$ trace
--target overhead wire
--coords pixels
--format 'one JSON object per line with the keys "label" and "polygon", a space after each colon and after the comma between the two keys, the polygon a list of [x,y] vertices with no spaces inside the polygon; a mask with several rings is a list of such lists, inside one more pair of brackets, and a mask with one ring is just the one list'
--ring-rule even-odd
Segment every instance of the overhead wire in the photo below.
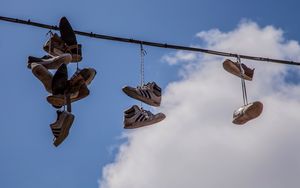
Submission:
{"label": "overhead wire", "polygon": [[[74,30],[75,34],[76,34],[93,38],[96,38],[105,40],[116,41],[120,42],[138,44],[142,44],[146,46],[150,46],[154,47],[171,49],[187,51],[198,52],[214,55],[226,57],[231,57],[251,60],[258,61],[277,63],[281,64],[294,65],[300,65],[300,62],[285,60],[277,59],[262,57],[245,55],[234,53],[226,52],[211,50],[200,48],[184,46],[171,44],[146,41],[129,38],[125,38],[114,36],[98,34],[91,32],[86,32]],[[17,19],[13,18],[0,16],[0,20],[15,23],[34,26],[37,27],[53,30],[59,30],[59,27],[55,25],[49,25],[41,23],[31,21],[30,19],[28,20]]]}

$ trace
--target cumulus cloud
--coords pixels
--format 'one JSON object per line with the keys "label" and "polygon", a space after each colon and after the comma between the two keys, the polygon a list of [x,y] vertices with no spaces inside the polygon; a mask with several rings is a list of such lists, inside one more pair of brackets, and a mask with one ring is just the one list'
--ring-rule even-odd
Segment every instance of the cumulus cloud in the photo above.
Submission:
{"label": "cumulus cloud", "polygon": [[[300,187],[300,118],[299,114],[300,100],[299,94],[300,90],[297,84],[286,83],[285,79],[291,68],[296,69],[295,67],[260,62],[244,61],[248,66],[256,68],[253,82],[246,82],[250,101],[260,100],[264,105],[264,111],[260,117],[242,126],[231,124],[233,111],[242,105],[240,79],[224,71],[221,62],[225,59],[218,57],[178,52],[163,58],[171,64],[183,61],[192,61],[193,69],[189,63],[184,63],[181,70],[185,73],[181,80],[168,85],[164,92],[162,108],[158,109],[168,115],[164,121],[154,126],[147,127],[125,133],[129,140],[121,146],[114,162],[104,167],[103,176],[100,181],[100,188],[197,188],[201,187],[210,188],[280,188],[284,187],[291,188]],[[240,24],[233,31],[225,32],[215,29],[198,33],[198,37],[205,42],[204,48],[275,58],[294,59],[300,60],[300,48],[298,42],[285,39],[282,30],[270,26],[260,27],[256,23],[248,21]]]}

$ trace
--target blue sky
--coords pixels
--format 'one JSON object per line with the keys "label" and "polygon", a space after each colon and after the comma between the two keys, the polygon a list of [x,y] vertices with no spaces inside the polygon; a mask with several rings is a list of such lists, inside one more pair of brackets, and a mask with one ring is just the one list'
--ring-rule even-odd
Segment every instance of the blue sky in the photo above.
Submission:
{"label": "blue sky", "polygon": [[[55,110],[45,101],[47,93],[39,82],[26,67],[28,55],[39,56],[45,55],[41,47],[47,39],[47,30],[33,27],[4,22],[0,22],[1,77],[3,80],[0,95],[2,106],[0,118],[0,187],[6,188],[27,187],[33,188],[38,187],[73,187],[98,187],[98,181],[102,174],[102,168],[114,160],[118,145],[125,141],[120,138],[123,132],[123,110],[137,103],[122,93],[121,88],[125,85],[139,85],[139,45],[134,45],[94,39],[78,36],[78,40],[83,46],[83,59],[79,67],[94,67],[98,73],[90,87],[91,93],[89,97],[73,105],[73,111],[75,115],[75,121],[68,138],[60,147],[56,148],[52,146],[52,137],[49,126],[56,118]],[[69,19],[74,29],[104,34],[184,45],[198,44],[202,42],[194,35],[200,31],[216,28],[226,32],[234,29],[242,19],[249,19],[262,26],[271,25],[283,29],[285,38],[300,41],[300,30],[297,18],[300,16],[298,10],[299,2],[290,0],[281,2],[268,0],[243,2],[235,0],[223,1],[207,0],[201,1],[193,0],[181,1],[177,0],[151,1],[138,0],[120,1],[113,0],[107,1],[60,1],[56,0],[48,1],[29,0],[25,1],[8,0],[1,0],[1,16],[26,19],[53,25],[57,25],[60,17],[65,16]],[[170,66],[160,60],[164,55],[175,51],[150,47],[145,47],[147,54],[145,58],[145,75],[146,81],[155,81],[164,88],[168,83],[180,79],[178,75],[179,66]],[[70,70],[69,75],[75,70],[75,63]]]}

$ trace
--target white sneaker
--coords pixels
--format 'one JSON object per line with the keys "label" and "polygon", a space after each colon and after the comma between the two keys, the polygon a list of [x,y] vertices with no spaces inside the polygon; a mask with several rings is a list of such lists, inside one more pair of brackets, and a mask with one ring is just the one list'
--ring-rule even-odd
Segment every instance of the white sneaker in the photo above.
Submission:
{"label": "white sneaker", "polygon": [[250,120],[257,118],[262,112],[263,110],[263,105],[261,102],[257,101],[255,102],[247,104],[249,105],[243,106],[241,107],[234,112],[233,117],[233,121],[232,123],[240,125],[244,124]]}
{"label": "white sneaker", "polygon": [[146,126],[151,125],[157,123],[161,121],[166,117],[163,113],[153,114],[149,111],[148,111],[141,109],[136,105],[134,105],[129,109],[124,112],[124,128],[127,129],[132,129]]}
{"label": "white sneaker", "polygon": [[122,89],[124,93],[133,98],[141,101],[147,104],[154,106],[160,106],[161,100],[161,88],[154,82],[150,82],[140,87],[139,85],[137,88],[129,87],[131,86],[126,86]]}
{"label": "white sneaker", "polygon": [[35,63],[43,65],[45,68],[50,69],[58,69],[63,63],[67,64],[71,62],[72,58],[71,54],[67,53],[57,56],[53,57],[48,55],[41,58],[39,58],[31,56],[28,57],[28,68],[30,68],[32,63]]}

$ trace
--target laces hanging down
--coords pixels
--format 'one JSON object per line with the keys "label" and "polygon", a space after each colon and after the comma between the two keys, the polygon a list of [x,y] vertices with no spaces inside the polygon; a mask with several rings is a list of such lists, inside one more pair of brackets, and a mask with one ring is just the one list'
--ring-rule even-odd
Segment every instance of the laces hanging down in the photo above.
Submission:
{"label": "laces hanging down", "polygon": [[240,78],[241,80],[242,91],[243,99],[243,106],[234,111],[233,115],[233,119],[232,123],[239,125],[245,124],[247,122],[253,119],[258,117],[262,112],[263,108],[263,104],[261,102],[257,101],[252,103],[248,103],[248,99],[246,87],[245,80],[252,81],[253,76],[254,72],[254,69],[252,69],[248,68],[245,64],[241,63],[241,61],[240,56],[237,56],[237,62],[234,62],[230,60],[226,59],[223,63],[223,68],[230,73]]}
{"label": "laces hanging down", "polygon": [[[41,81],[45,88],[50,94],[47,98],[47,100],[53,107],[58,109],[63,107],[63,111],[58,111],[56,121],[50,125],[54,138],[54,145],[57,146],[61,144],[67,136],[74,120],[74,116],[71,112],[72,110],[71,103],[82,99],[88,96],[90,92],[87,86],[92,82],[96,74],[96,70],[92,68],[79,69],[78,64],[82,59],[81,45],[76,43],[77,41],[75,33],[67,19],[64,16],[60,21],[59,28],[61,36],[55,33],[53,34],[51,30],[45,35],[50,37],[49,38],[43,48],[48,54],[40,58],[31,56],[28,57],[27,67],[32,70],[33,75]],[[68,69],[67,65],[71,62],[76,62],[76,71],[70,79],[68,79]],[[56,69],[54,76],[48,69]]]}
{"label": "laces hanging down", "polygon": [[140,85],[135,88],[134,87],[126,86],[122,89],[125,94],[141,102],[140,108],[136,104],[124,112],[124,128],[127,129],[137,128],[153,124],[162,121],[165,117],[164,113],[153,114],[149,111],[143,109],[143,103],[156,107],[160,106],[161,100],[161,88],[154,82],[149,82],[145,85],[144,76],[144,56],[148,53],[144,50],[142,42],[140,45]]}

